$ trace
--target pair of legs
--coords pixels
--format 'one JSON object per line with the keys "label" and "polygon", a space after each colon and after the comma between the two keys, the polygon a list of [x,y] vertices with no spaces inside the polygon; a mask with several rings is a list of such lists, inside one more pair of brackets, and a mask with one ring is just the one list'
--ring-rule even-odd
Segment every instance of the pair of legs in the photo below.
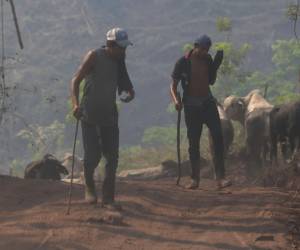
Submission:
{"label": "pair of legs", "polygon": [[225,174],[224,161],[224,152],[223,139],[220,119],[217,108],[216,103],[212,100],[208,100],[201,105],[197,106],[189,105],[184,105],[185,119],[186,124],[187,128],[187,133],[189,144],[189,154],[192,171],[191,178],[197,183],[199,183],[200,175],[200,140],[202,132],[203,124],[206,124],[210,131],[211,137],[213,144],[213,159],[215,174],[217,181],[224,179]]}
{"label": "pair of legs", "polygon": [[106,161],[105,169],[105,173],[102,190],[102,200],[103,204],[110,203],[114,203],[115,189],[115,183],[116,171],[118,164],[119,136],[119,130],[118,125],[108,126],[101,126],[89,124],[82,121],[81,126],[82,126],[82,130],[84,153],[84,170],[85,182],[87,191],[93,195],[96,198],[94,179],[93,177],[95,168],[97,167],[103,155]]}

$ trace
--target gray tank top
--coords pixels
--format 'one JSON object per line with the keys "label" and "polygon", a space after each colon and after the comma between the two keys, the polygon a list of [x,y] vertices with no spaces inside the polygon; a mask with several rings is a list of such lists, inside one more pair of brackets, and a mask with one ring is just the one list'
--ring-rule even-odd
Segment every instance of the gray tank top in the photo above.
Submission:
{"label": "gray tank top", "polygon": [[112,126],[118,124],[118,116],[116,104],[117,79],[118,75],[118,66],[117,62],[108,56],[104,48],[99,48],[101,49],[96,50],[97,56],[96,61],[90,74],[85,77],[85,84],[81,103],[81,107],[83,112],[83,120],[88,123],[95,124],[102,126]]}

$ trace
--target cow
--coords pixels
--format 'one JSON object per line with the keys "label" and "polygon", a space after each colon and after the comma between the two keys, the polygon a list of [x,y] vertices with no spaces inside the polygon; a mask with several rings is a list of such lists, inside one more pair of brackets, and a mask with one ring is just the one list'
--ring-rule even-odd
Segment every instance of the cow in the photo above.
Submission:
{"label": "cow", "polygon": [[271,143],[271,160],[277,163],[277,145],[279,141],[282,153],[284,160],[288,159],[288,145],[292,158],[296,152],[300,150],[300,101],[291,102],[284,104],[275,106],[272,110],[270,114],[270,121]]}
{"label": "cow", "polygon": [[[78,178],[83,175],[82,174],[84,170],[83,160],[79,157],[76,155],[74,155],[74,165],[73,176],[74,178]],[[73,158],[72,154],[68,153],[66,153],[63,158],[62,163],[62,165],[66,167],[69,172],[71,173],[72,167],[72,162]],[[64,177],[66,178],[70,178],[70,174],[69,176]]]}
{"label": "cow", "polygon": [[265,98],[261,95],[259,90],[252,90],[248,95],[244,97],[232,96],[227,97],[224,101],[224,105],[223,106],[228,118],[240,122],[244,126],[246,133],[246,143],[247,153],[250,158],[251,159],[260,164],[263,160],[263,165],[266,158],[266,156],[269,149],[270,135],[270,113],[273,107]]}
{"label": "cow", "polygon": [[218,112],[220,117],[221,123],[222,133],[223,137],[224,149],[224,154],[226,157],[229,151],[229,150],[234,138],[234,131],[233,126],[231,121],[228,117],[222,105],[218,103],[217,104]]}
{"label": "cow", "polygon": [[66,175],[69,173],[67,169],[62,165],[60,161],[57,160],[54,156],[50,154],[46,154],[41,160],[34,161],[28,164],[25,168],[24,178],[27,179],[44,179],[59,180],[61,179],[60,174],[62,174]]}
{"label": "cow", "polygon": [[[73,178],[73,183],[82,184],[84,184],[84,169],[83,160],[79,157],[76,155],[74,155],[74,159]],[[62,163],[62,165],[66,167],[70,174],[63,178],[62,181],[67,183],[71,182],[71,177],[72,165],[73,157],[71,153],[66,153],[63,158]]]}

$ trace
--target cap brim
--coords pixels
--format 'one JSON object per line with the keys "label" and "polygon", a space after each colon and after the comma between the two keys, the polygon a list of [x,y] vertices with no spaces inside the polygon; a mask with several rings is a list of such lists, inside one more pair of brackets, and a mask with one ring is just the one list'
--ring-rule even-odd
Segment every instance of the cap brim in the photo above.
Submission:
{"label": "cap brim", "polygon": [[116,41],[117,44],[121,47],[125,48],[129,46],[130,44],[132,47],[133,43],[131,41],[127,40],[122,40],[124,41]]}

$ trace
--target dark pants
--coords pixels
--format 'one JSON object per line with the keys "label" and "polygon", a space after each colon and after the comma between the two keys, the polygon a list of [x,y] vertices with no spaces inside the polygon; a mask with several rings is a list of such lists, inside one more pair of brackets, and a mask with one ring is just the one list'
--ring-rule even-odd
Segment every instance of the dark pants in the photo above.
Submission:
{"label": "dark pants", "polygon": [[88,188],[95,189],[94,181],[93,177],[95,168],[97,167],[101,159],[102,153],[106,160],[104,182],[103,180],[102,197],[102,202],[113,202],[115,193],[115,183],[116,171],[118,164],[119,135],[119,129],[117,125],[113,126],[98,126],[89,124],[82,121],[81,126],[82,126],[82,130],[84,153],[84,173],[86,185]]}
{"label": "dark pants", "polygon": [[224,178],[225,173],[224,164],[224,152],[223,139],[220,120],[216,104],[213,100],[207,100],[200,106],[184,105],[185,119],[186,124],[187,128],[187,133],[189,144],[189,153],[190,161],[192,169],[192,179],[199,181],[200,175],[200,139],[202,131],[203,124],[206,124],[210,131],[213,144],[213,157],[216,179],[220,179]]}

